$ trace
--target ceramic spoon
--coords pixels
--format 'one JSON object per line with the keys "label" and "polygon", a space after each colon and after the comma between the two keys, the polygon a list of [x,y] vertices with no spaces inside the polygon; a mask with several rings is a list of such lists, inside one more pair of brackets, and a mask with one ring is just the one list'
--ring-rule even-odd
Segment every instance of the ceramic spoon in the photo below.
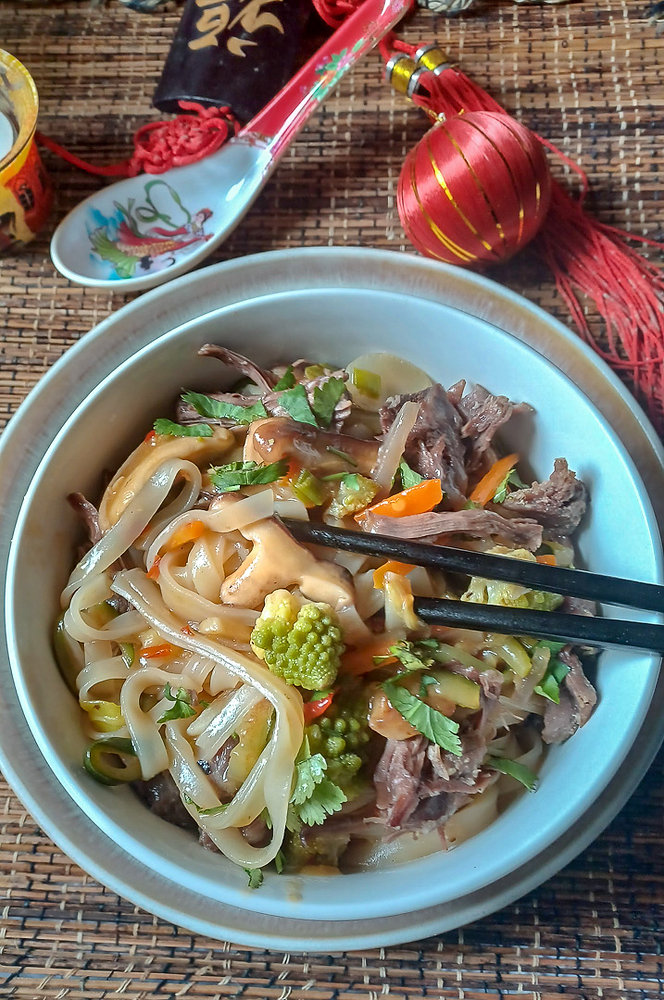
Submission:
{"label": "ceramic spoon", "polygon": [[361,7],[343,24],[253,120],[217,152],[196,163],[150,176],[142,175],[117,182],[92,195],[73,209],[57,227],[51,243],[51,255],[56,268],[73,282],[127,292],[147,289],[188,271],[212,252],[238,224],[270,177],[286,148],[344,73],[397,23],[412,5],[412,0],[365,0]]}

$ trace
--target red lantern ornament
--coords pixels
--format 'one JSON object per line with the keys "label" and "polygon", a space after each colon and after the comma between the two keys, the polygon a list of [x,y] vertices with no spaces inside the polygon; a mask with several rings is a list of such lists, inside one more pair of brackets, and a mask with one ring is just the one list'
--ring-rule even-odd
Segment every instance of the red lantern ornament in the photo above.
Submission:
{"label": "red lantern ornament", "polygon": [[551,175],[543,148],[533,133],[506,114],[486,111],[475,111],[437,122],[408,154],[400,175],[397,192],[397,205],[403,227],[410,241],[421,253],[445,262],[475,268],[506,261],[527,244],[538,232],[549,210],[551,195]]}

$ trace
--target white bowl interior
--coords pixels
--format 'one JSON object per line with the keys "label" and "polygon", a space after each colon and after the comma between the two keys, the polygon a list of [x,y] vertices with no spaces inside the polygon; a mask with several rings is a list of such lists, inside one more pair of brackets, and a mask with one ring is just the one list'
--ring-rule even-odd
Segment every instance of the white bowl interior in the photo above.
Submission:
{"label": "white bowl interior", "polygon": [[[492,826],[456,849],[385,870],[324,879],[307,876],[267,876],[259,892],[246,889],[246,876],[223,858],[199,847],[194,838],[156,818],[126,789],[97,786],[79,765],[84,747],[77,705],[60,679],[51,650],[51,628],[58,611],[58,596],[69,572],[79,526],[65,499],[73,489],[96,498],[103,469],[113,469],[146,433],[155,417],[170,414],[181,388],[211,389],[227,374],[217,361],[196,357],[196,349],[205,342],[220,342],[267,365],[303,356],[342,364],[370,349],[388,350],[408,358],[447,385],[462,377],[535,406],[536,415],[513,417],[502,439],[525,457],[537,478],[546,478],[556,457],[564,456],[591,490],[592,504],[579,540],[582,563],[596,571],[650,581],[662,581],[660,537],[647,494],[623,446],[580,391],[553,364],[511,336],[474,316],[435,302],[373,289],[307,289],[259,297],[207,314],[157,339],[107,377],[69,419],[47,452],[25,498],[13,540],[7,583],[7,627],[12,671],[26,717],[38,745],[62,785],[92,821],[127,852],[177,885],[185,884],[209,898],[265,913],[305,919],[359,919],[412,911],[463,896],[504,876],[538,854],[582,815],[613,776],[639,731],[658,674],[659,657],[634,651],[607,651],[601,655],[596,679],[600,701],[588,724],[566,744],[552,749],[544,762],[538,793],[519,797]],[[629,613],[606,609],[614,617],[628,617]]]}

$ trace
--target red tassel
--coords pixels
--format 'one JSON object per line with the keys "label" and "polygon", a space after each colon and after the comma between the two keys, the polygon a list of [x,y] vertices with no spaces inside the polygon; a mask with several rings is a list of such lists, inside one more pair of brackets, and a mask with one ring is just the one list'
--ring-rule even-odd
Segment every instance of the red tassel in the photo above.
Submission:
{"label": "red tassel", "polygon": [[[551,208],[533,229],[533,246],[553,272],[557,286],[581,335],[632,386],[659,431],[664,431],[664,272],[626,243],[633,239],[661,249],[663,245],[603,224],[584,211],[584,198],[589,185],[585,173],[544,138],[529,133],[562,160],[580,177],[582,192],[576,200],[556,180],[551,181]],[[481,122],[485,135],[483,175],[475,165],[483,159],[479,149],[471,164],[472,149],[466,142],[461,149],[466,158],[465,188],[453,206],[446,190],[448,178],[458,178],[460,163],[458,152],[444,151],[433,127],[406,160],[399,183],[398,206],[405,232],[420,252],[449,261],[446,239],[458,232],[459,214],[468,216],[477,200],[485,197],[488,190],[483,182],[478,195],[477,179],[508,166],[511,177],[510,185],[520,190],[524,205],[528,195],[525,185],[541,182],[536,170],[529,179],[512,148],[498,137],[497,121],[516,123],[492,97],[454,67],[423,68],[413,74],[411,65],[408,88],[411,99],[433,117],[445,119],[447,129],[459,129],[454,123],[474,119],[476,112],[492,112],[497,122],[490,126],[486,115]],[[514,206],[510,207],[507,189],[492,195],[493,218],[478,233],[492,248],[490,252],[454,261],[464,266],[480,266],[505,258],[525,244],[518,238]],[[582,304],[584,296],[593,302],[604,322],[603,343],[591,331]],[[495,245],[495,218],[499,218],[509,245],[499,252]],[[431,184],[432,145],[437,145],[438,183]],[[431,225],[421,226],[423,216],[433,219],[442,238],[434,239]]]}

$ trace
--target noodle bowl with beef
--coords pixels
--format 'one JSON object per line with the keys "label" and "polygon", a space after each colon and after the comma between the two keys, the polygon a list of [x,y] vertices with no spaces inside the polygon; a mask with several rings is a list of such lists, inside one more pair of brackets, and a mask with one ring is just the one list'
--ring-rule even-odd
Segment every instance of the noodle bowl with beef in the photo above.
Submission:
{"label": "noodle bowl with beef", "polygon": [[78,493],[69,498],[87,525],[89,542],[62,594],[63,613],[55,630],[58,661],[79,702],[90,743],[84,762],[91,777],[107,784],[127,782],[163,819],[194,829],[202,841],[248,871],[251,886],[260,884],[262,867],[272,864],[280,871],[343,871],[379,866],[455,845],[485,827],[523,786],[534,791],[545,744],[564,742],[588,719],[597,699],[571,645],[424,625],[413,613],[413,596],[445,597],[515,606],[593,612],[561,598],[512,584],[446,575],[371,557],[316,549],[296,542],[279,520],[286,516],[501,553],[517,558],[570,566],[575,558],[571,537],[585,513],[588,492],[561,457],[547,480],[522,483],[518,455],[501,455],[495,435],[523,405],[460,382],[446,390],[406,362],[385,354],[366,355],[342,370],[303,360],[269,370],[225,349],[210,344],[201,351],[239,372],[235,392],[183,393],[173,420],[161,418],[111,478],[97,508]]}

